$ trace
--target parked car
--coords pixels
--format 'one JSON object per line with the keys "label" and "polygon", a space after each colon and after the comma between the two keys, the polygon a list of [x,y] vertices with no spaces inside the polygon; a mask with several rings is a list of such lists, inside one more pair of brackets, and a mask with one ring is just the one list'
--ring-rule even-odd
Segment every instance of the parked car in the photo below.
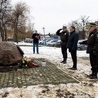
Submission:
{"label": "parked car", "polygon": [[45,40],[47,39],[42,39],[44,40],[40,40],[39,43],[41,45],[45,45]]}
{"label": "parked car", "polygon": [[54,46],[55,44],[58,40],[59,39],[53,39],[49,41],[45,44],[48,46]]}
{"label": "parked car", "polygon": [[82,44],[78,43],[81,42],[87,39],[82,39],[80,40],[79,40],[77,44],[78,50],[86,50],[87,49],[87,45]]}
{"label": "parked car", "polygon": [[54,46],[57,47],[61,47],[61,40],[58,40],[55,44]]}
{"label": "parked car", "polygon": [[27,43],[32,43],[33,41],[33,39],[29,38],[27,38],[23,41]]}
{"label": "parked car", "polygon": [[53,39],[49,38],[48,39],[44,39],[39,41],[39,44],[42,45],[46,45],[47,42]]}

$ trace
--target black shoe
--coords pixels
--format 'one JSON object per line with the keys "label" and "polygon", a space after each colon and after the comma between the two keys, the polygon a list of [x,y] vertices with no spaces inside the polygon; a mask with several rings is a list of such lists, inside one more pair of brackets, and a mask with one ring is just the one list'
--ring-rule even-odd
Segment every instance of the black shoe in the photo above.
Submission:
{"label": "black shoe", "polygon": [[89,78],[93,76],[93,74],[88,75],[86,76],[89,77]]}
{"label": "black shoe", "polygon": [[65,64],[67,62],[64,60],[60,62],[63,63]]}
{"label": "black shoe", "polygon": [[66,64],[66,61],[63,61],[63,64]]}
{"label": "black shoe", "polygon": [[93,76],[93,74],[90,74],[89,77]]}
{"label": "black shoe", "polygon": [[97,76],[96,75],[92,75],[88,77],[91,79],[97,79]]}
{"label": "black shoe", "polygon": [[77,68],[72,68],[74,67],[70,68],[67,68],[73,70],[77,70]]}
{"label": "black shoe", "polygon": [[65,62],[64,61],[64,60],[60,62],[61,63]]}

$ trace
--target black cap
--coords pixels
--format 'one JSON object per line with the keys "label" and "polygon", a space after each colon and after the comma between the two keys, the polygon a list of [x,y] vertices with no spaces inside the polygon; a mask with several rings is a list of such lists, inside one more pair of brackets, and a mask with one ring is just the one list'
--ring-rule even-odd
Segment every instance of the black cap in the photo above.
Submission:
{"label": "black cap", "polygon": [[67,28],[67,26],[63,25],[63,28]]}
{"label": "black cap", "polygon": [[90,23],[90,26],[96,26],[96,23]]}

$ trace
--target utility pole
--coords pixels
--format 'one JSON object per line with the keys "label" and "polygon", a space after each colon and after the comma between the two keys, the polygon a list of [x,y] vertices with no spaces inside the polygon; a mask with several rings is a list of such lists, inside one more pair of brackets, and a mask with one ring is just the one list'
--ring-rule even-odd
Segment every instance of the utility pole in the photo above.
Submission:
{"label": "utility pole", "polygon": [[41,28],[43,29],[44,36],[45,44],[46,45],[45,33],[45,27]]}

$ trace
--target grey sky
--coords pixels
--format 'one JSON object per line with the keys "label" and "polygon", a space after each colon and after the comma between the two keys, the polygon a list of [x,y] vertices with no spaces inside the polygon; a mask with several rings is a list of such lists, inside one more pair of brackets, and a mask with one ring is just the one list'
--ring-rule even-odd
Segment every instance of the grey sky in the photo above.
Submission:
{"label": "grey sky", "polygon": [[62,26],[62,25],[66,24],[66,25],[73,20],[79,19],[80,17],[85,15],[90,17],[88,18],[93,21],[98,19],[97,8],[98,10],[98,0],[12,0],[12,4],[16,4],[18,2],[24,2],[28,5],[30,9],[30,14],[35,18],[31,18],[31,22],[32,22],[36,23],[34,25],[35,29],[37,29],[40,33],[44,33],[43,32],[42,28],[45,27],[45,32],[47,33],[51,32],[49,33],[55,33],[57,29],[61,28]]}

